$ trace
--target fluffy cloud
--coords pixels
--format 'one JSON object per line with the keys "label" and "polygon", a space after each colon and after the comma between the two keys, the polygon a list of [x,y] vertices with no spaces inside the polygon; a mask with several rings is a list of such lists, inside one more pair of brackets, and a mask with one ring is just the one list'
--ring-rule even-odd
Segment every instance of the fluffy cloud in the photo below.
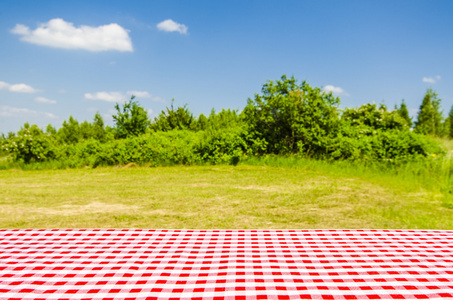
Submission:
{"label": "fluffy cloud", "polygon": [[138,98],[151,98],[151,94],[150,94],[146,91],[128,91],[127,94],[129,95],[133,95],[137,97]]}
{"label": "fluffy cloud", "polygon": [[10,86],[11,85],[5,82],[0,81],[0,90],[5,89],[9,89]]}
{"label": "fluffy cloud", "polygon": [[326,92],[331,92],[336,95],[343,95],[348,96],[348,92],[347,94],[341,87],[336,87],[332,85],[328,85],[323,88],[323,90]]}
{"label": "fluffy cloud", "polygon": [[151,95],[149,92],[145,91],[128,91],[127,94],[129,99],[131,95],[135,95],[138,99],[139,98],[149,99],[154,102],[166,103],[166,101],[160,97]]}
{"label": "fluffy cloud", "polygon": [[170,19],[167,19],[167,20],[160,22],[157,26],[158,29],[162,31],[171,32],[178,32],[181,34],[187,34],[188,28],[186,25],[177,23]]}
{"label": "fluffy cloud", "polygon": [[85,93],[84,96],[86,99],[93,100],[98,100],[110,102],[124,102],[126,99],[125,95],[119,92],[108,92],[102,91],[104,92],[90,93]]}
{"label": "fluffy cloud", "polygon": [[8,90],[12,92],[27,93],[34,93],[39,91],[35,89],[30,86],[23,83],[17,84],[11,84],[4,82],[0,81],[0,90],[4,89]]}
{"label": "fluffy cloud", "polygon": [[438,76],[433,77],[435,78],[431,77],[423,77],[422,80],[423,82],[428,83],[433,83],[433,84],[440,80],[441,80],[441,76],[438,75]]}
{"label": "fluffy cloud", "polygon": [[30,86],[22,83],[20,84],[15,84],[10,86],[9,89],[9,90],[13,92],[28,93],[33,93],[38,91],[36,90]]}
{"label": "fluffy cloud", "polygon": [[36,116],[48,118],[53,119],[58,119],[58,117],[51,113],[45,112],[41,112],[32,110],[25,108],[17,108],[9,106],[0,106],[0,116],[5,117],[17,117],[32,116]]}
{"label": "fluffy cloud", "polygon": [[17,24],[10,32],[21,36],[21,40],[29,43],[58,48],[71,49],[81,49],[95,52],[112,50],[124,52],[133,52],[132,43],[127,30],[115,23],[104,25],[97,27],[84,26],[76,27],[71,23],[67,22],[62,19],[57,18],[41,24],[34,30],[22,24]]}
{"label": "fluffy cloud", "polygon": [[50,104],[56,104],[57,102],[56,100],[46,99],[48,98],[42,97],[36,97],[35,100],[36,102]]}
{"label": "fluffy cloud", "polygon": [[116,92],[111,92],[101,91],[103,92],[91,93],[85,93],[84,95],[85,99],[92,100],[99,100],[103,101],[119,103],[124,102],[129,99],[133,95],[137,97],[137,98],[150,99],[151,101],[158,102],[166,103],[166,101],[159,97],[151,95],[148,91],[127,91],[126,93]]}

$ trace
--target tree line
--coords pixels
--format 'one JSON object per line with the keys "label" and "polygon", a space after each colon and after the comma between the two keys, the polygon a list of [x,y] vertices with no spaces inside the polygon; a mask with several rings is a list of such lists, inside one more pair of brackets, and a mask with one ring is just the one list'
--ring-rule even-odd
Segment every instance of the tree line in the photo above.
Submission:
{"label": "tree line", "polygon": [[295,154],[322,159],[368,161],[378,161],[395,164],[418,159],[433,159],[444,152],[442,148],[429,137],[434,136],[453,138],[453,105],[446,119],[441,110],[441,100],[431,88],[426,91],[415,122],[411,119],[404,100],[393,109],[388,109],[385,105],[365,104],[358,108],[339,109],[340,99],[332,94],[317,87],[312,87],[305,81],[300,83],[293,77],[282,76],[279,80],[266,82],[259,93],[248,99],[247,104],[241,112],[234,110],[213,111],[207,116],[201,114],[196,118],[186,106],[174,107],[174,102],[151,121],[147,112],[133,96],[125,104],[115,104],[114,127],[107,126],[99,113],[95,114],[92,122],[85,121],[80,123],[70,115],[58,130],[49,124],[45,129],[27,123],[17,132],[2,136],[0,140],[1,151],[9,155],[12,161],[23,163],[55,162],[62,167],[69,167],[125,164],[131,162],[150,165],[212,163],[235,163],[245,156],[274,154],[279,155]]}

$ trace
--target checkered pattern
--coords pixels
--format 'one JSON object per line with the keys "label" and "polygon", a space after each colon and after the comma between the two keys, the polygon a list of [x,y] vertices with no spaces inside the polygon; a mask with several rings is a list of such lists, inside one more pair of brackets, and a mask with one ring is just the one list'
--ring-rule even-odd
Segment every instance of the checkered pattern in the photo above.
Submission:
{"label": "checkered pattern", "polygon": [[189,298],[220,299],[227,298],[274,299],[420,299],[453,298],[453,231],[353,230],[136,230],[132,229],[92,230],[71,229],[67,230],[0,230],[0,299],[150,299]]}

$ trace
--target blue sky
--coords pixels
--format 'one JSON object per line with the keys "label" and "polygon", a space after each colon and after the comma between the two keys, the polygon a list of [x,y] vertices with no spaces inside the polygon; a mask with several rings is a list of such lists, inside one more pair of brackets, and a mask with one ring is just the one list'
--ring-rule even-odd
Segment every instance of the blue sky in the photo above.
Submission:
{"label": "blue sky", "polygon": [[186,105],[196,115],[224,108],[243,109],[249,97],[259,92],[266,81],[278,79],[284,74],[332,91],[341,98],[341,107],[351,107],[375,101],[391,107],[405,99],[411,113],[415,116],[427,88],[433,88],[441,98],[445,116],[453,104],[453,1],[384,1],[111,1],[37,1],[3,0],[0,9],[0,132],[18,131],[25,121],[45,127],[49,122],[58,128],[71,115],[80,121],[91,120],[98,110],[108,124],[113,125],[111,117],[116,100],[122,102],[133,93],[153,118],[174,100],[176,105]]}

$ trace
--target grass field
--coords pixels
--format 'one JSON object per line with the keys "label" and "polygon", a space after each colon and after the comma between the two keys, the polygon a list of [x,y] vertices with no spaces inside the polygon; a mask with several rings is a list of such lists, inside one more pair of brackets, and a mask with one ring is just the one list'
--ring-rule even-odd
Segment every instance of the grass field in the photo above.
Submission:
{"label": "grass field", "polygon": [[413,180],[397,183],[401,178],[396,176],[356,176],[349,172],[336,172],[321,166],[301,167],[281,167],[261,165],[241,165],[237,166],[183,166],[148,168],[144,167],[49,170],[30,171],[10,170],[0,171],[0,228],[173,228],[218,229],[338,228],[446,229],[453,229],[453,210],[442,205],[442,194],[434,189],[424,188],[422,184],[411,188]]}

